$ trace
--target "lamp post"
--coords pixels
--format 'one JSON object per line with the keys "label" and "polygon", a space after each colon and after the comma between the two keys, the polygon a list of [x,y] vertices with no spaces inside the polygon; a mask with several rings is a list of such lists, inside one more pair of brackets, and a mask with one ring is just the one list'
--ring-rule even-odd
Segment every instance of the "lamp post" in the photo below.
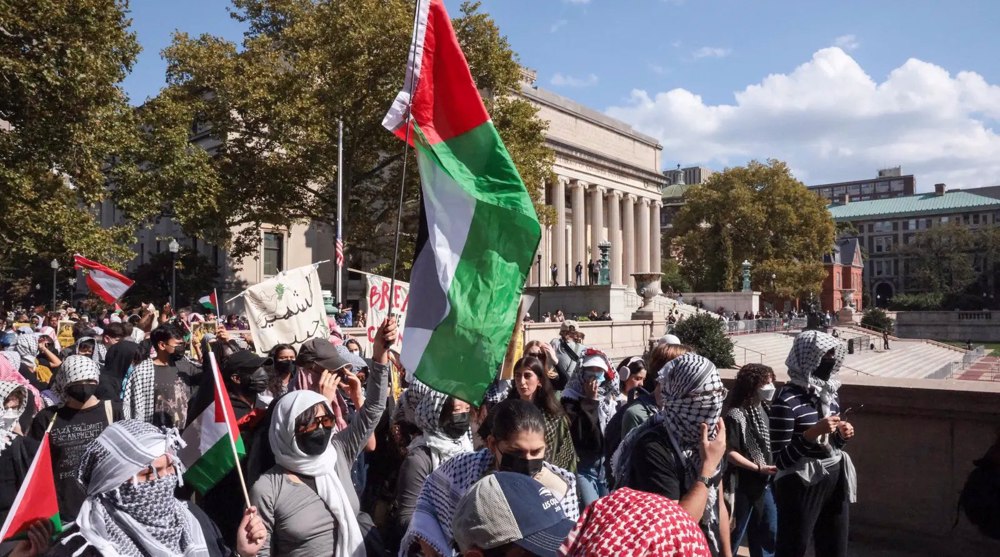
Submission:
{"label": "lamp post", "polygon": [[175,300],[176,294],[176,257],[180,247],[176,239],[172,239],[168,245],[168,249],[172,255],[172,265],[171,294],[170,301],[172,309],[176,304]]}
{"label": "lamp post", "polygon": [[53,259],[50,264],[50,265],[53,270],[53,282],[52,305],[52,311],[57,311],[56,305],[57,303],[57,272],[60,266],[57,259]]}
{"label": "lamp post", "polygon": [[540,253],[538,253],[536,261],[537,269],[538,291],[538,295],[536,315],[536,319],[541,319],[541,308],[542,276],[542,270],[541,265],[542,257]]}
{"label": "lamp post", "polygon": [[69,279],[70,290],[69,297],[70,302],[72,303],[74,299],[75,291],[75,287],[77,280],[75,277]]}

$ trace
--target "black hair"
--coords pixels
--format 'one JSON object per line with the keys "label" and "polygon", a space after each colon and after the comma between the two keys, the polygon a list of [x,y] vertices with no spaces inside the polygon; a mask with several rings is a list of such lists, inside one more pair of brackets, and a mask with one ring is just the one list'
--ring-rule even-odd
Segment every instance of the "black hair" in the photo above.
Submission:
{"label": "black hair", "polygon": [[[521,432],[535,432],[544,435],[545,429],[544,416],[535,404],[515,398],[508,398],[491,409],[488,418],[487,435],[492,435],[496,441],[506,441]],[[484,432],[480,431],[480,435],[484,435]]]}
{"label": "black hair", "polygon": [[93,331],[90,323],[81,320],[74,323],[72,327],[72,332],[74,341],[78,340],[83,337],[88,336],[92,336]]}
{"label": "black hair", "polygon": [[121,324],[124,332],[124,337],[132,336],[133,330],[134,332],[134,327],[132,323],[124,320]]}
{"label": "black hair", "polygon": [[443,426],[450,421],[455,412],[455,407],[456,399],[450,395],[444,403],[439,419],[439,425]]}
{"label": "black hair", "polygon": [[169,324],[165,324],[158,327],[152,331],[149,337],[153,347],[156,347],[158,343],[162,342],[167,343],[170,339],[183,340],[184,336],[180,329],[173,325]]}
{"label": "black hair", "polygon": [[297,356],[297,351],[293,345],[287,344],[277,344],[270,350],[269,355],[272,359],[272,360],[276,361],[279,353],[285,350],[290,350]]}
{"label": "black hair", "polygon": [[120,323],[109,323],[103,330],[103,335],[110,337],[108,338],[119,339],[123,338],[126,336],[124,324]]}
{"label": "black hair", "polygon": [[294,424],[295,432],[301,428],[304,428],[313,422],[316,417],[318,409],[326,406],[322,403],[317,403],[307,408],[296,417]]}
{"label": "black hair", "polygon": [[[551,418],[561,417],[563,413],[562,407],[556,402],[551,382],[545,370],[545,366],[542,360],[533,356],[524,356],[515,363],[513,368],[515,373],[526,368],[531,370],[539,379],[539,388],[535,391],[532,401],[540,410]],[[513,381],[507,398],[520,398]]]}
{"label": "black hair", "polygon": [[359,342],[354,338],[350,338],[344,341],[344,346],[349,348],[349,346],[352,343],[356,345],[360,351],[361,347],[361,346]]}

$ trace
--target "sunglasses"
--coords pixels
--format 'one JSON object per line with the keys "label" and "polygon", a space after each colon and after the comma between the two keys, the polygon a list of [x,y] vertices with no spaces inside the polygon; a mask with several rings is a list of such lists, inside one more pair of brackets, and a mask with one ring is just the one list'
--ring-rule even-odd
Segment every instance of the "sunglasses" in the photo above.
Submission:
{"label": "sunglasses", "polygon": [[539,358],[539,359],[544,358],[544,353],[542,352],[528,352],[523,355],[532,357]]}
{"label": "sunglasses", "polygon": [[304,426],[297,429],[297,433],[309,433],[321,427],[325,429],[332,429],[334,422],[334,417],[328,414],[321,416],[317,416],[310,422]]}

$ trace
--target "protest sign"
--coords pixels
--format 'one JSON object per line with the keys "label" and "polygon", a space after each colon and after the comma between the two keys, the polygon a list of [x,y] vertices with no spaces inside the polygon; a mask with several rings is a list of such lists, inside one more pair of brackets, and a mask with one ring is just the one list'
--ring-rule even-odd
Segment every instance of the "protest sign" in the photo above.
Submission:
{"label": "protest sign", "polygon": [[217,323],[216,321],[195,321],[190,324],[191,340],[189,348],[196,357],[200,358],[201,354],[200,355],[201,342],[205,334],[215,334]]}
{"label": "protest sign", "polygon": [[59,344],[64,348],[71,347],[75,344],[73,332],[74,321],[66,320],[59,320],[57,334]]}
{"label": "protest sign", "polygon": [[[366,333],[369,342],[374,342],[378,328],[384,320],[388,317],[390,296],[390,279],[382,276],[367,274],[367,299],[368,311],[366,321]],[[409,300],[409,283],[396,280],[394,286],[394,291],[392,300],[393,312],[399,316],[398,322],[398,335],[397,346],[401,343],[404,335],[403,327]]]}
{"label": "protest sign", "polygon": [[320,283],[315,266],[310,265],[283,272],[274,277],[249,288],[244,293],[245,309],[256,351],[262,355],[278,344],[286,343],[298,348],[310,338],[328,338],[329,334]]}

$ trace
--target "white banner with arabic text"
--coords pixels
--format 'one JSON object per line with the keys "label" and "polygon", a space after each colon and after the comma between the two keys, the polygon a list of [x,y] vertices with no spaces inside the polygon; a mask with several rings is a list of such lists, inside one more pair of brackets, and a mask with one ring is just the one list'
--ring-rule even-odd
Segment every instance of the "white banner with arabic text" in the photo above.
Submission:
{"label": "white banner with arabic text", "polygon": [[320,282],[315,266],[308,265],[287,271],[247,289],[244,294],[246,312],[257,353],[264,354],[278,344],[287,343],[298,349],[304,342],[312,338],[328,339],[329,335]]}

